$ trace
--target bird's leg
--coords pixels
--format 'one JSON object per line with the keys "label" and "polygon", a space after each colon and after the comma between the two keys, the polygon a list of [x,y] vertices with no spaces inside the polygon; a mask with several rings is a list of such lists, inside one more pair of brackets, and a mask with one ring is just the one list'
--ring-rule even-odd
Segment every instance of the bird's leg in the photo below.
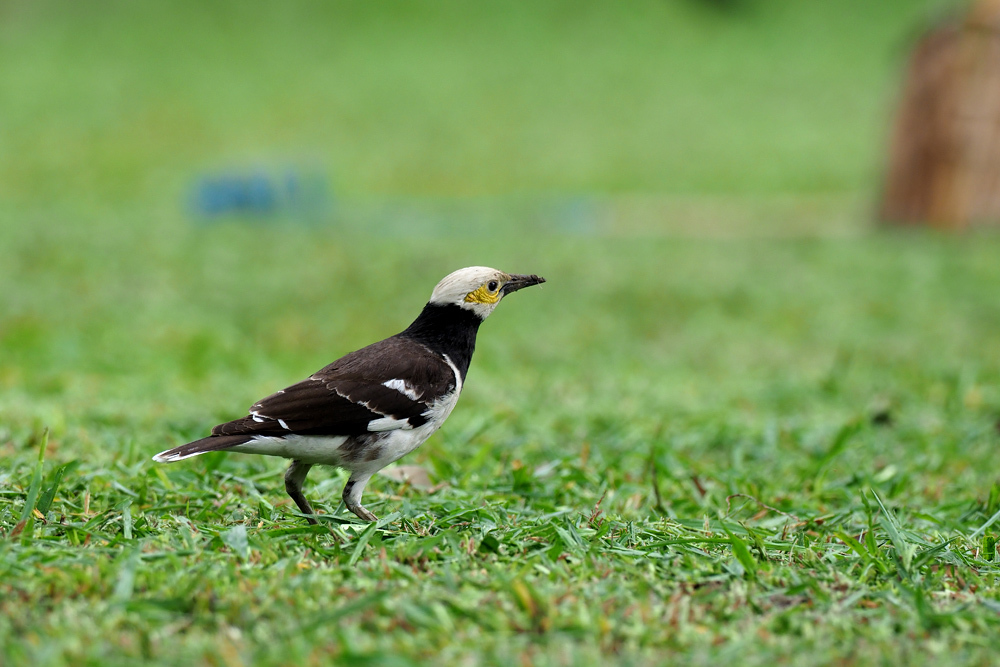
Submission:
{"label": "bird's leg", "polygon": [[[302,486],[312,465],[294,459],[284,475],[286,491],[298,507],[303,514],[309,515],[316,514],[302,491]],[[310,516],[306,516],[306,520],[311,524],[317,524],[318,522]]]}
{"label": "bird's leg", "polygon": [[377,521],[377,517],[371,512],[362,506],[360,500],[365,487],[371,475],[356,478],[353,474],[345,486],[343,493],[343,500],[349,510],[364,521],[373,522]]}

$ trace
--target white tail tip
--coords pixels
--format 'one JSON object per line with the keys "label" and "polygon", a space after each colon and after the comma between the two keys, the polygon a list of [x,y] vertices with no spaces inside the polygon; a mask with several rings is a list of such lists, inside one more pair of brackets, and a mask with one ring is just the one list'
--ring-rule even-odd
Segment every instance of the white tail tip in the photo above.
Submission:
{"label": "white tail tip", "polygon": [[196,456],[205,452],[196,452],[191,454],[183,455],[175,453],[171,453],[172,450],[167,450],[157,454],[152,457],[152,460],[159,463],[169,463],[182,460]]}

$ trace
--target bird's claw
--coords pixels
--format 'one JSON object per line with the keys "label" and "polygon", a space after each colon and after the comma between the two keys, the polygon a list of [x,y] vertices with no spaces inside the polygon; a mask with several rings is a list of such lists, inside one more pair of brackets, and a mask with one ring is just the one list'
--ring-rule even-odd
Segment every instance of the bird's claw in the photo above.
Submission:
{"label": "bird's claw", "polygon": [[378,517],[361,505],[357,505],[353,506],[348,505],[348,509],[357,516],[363,520],[369,522],[377,522]]}

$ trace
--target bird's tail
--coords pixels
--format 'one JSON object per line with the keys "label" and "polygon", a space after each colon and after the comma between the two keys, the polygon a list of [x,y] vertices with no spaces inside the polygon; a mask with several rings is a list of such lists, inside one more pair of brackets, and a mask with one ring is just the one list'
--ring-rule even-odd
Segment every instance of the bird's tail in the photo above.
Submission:
{"label": "bird's tail", "polygon": [[223,450],[248,442],[253,438],[249,435],[229,435],[217,436],[213,435],[159,453],[152,457],[155,462],[174,462],[209,452]]}

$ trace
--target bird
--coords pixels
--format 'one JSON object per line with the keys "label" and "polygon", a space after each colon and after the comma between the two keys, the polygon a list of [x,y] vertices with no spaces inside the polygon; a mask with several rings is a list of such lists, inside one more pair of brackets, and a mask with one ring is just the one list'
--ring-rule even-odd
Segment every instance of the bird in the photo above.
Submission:
{"label": "bird", "polygon": [[259,454],[292,459],[284,477],[286,491],[310,524],[316,524],[316,514],[302,491],[309,470],[317,464],[345,468],[350,474],[342,493],[343,503],[361,520],[374,523],[378,518],[360,503],[367,482],[378,471],[416,449],[442,426],[457,404],[473,356],[479,327],[508,294],[547,281],[534,274],[511,274],[479,265],[456,270],[440,280],[417,318],[402,332],[343,356],[312,375],[253,404],[247,416],[215,426],[209,436],[157,453],[152,459],[158,463],[175,462],[213,451]]}

